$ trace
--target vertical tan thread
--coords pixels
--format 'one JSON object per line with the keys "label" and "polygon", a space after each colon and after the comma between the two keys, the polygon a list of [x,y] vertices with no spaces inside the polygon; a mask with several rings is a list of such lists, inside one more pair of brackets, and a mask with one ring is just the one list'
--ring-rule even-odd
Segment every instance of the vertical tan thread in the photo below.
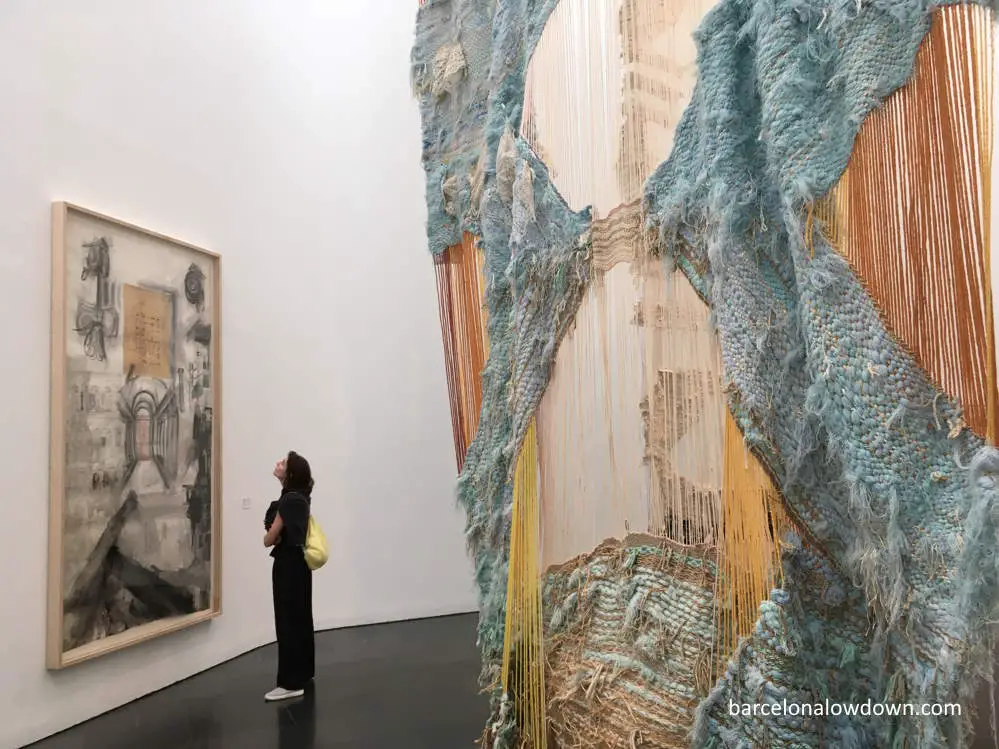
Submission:
{"label": "vertical tan thread", "polygon": [[[722,592],[732,617],[722,658],[751,630],[761,601],[767,598],[780,566],[773,563],[773,525],[781,510],[766,474],[738,439],[727,440],[719,345],[708,323],[708,310],[681,274],[665,275],[661,262],[643,243],[638,253],[609,241],[600,247],[599,274],[580,307],[574,326],[561,345],[551,381],[538,413],[544,568],[589,551],[606,538],[646,531],[682,544],[725,544],[732,562]],[[594,243],[612,235],[652,169],[668,155],[673,130],[686,104],[694,82],[694,47],[690,35],[712,2],[673,4],[657,0],[565,0],[555,9],[530,65],[522,134],[549,167],[554,182],[571,206],[595,205]],[[744,492],[765,510],[739,514]],[[755,482],[747,489],[730,483],[746,477]],[[634,424],[640,407],[643,423]],[[620,36],[606,35],[614,27]]]}

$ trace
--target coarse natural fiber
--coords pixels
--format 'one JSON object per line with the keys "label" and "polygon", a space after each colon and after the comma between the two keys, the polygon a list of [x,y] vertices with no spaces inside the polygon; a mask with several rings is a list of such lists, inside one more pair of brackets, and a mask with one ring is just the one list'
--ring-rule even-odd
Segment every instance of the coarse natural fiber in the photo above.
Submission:
{"label": "coarse natural fiber", "polygon": [[550,731],[559,746],[631,749],[635,746],[671,749],[687,746],[697,704],[709,691],[716,567],[713,550],[707,547],[686,547],[653,537],[632,535],[620,542],[609,540],[590,553],[547,572],[544,591],[548,624],[545,641]]}
{"label": "coarse natural fiber", "polygon": [[[944,391],[893,333],[864,283],[822,232],[811,231],[809,216],[843,177],[861,125],[875,108],[911,79],[916,54],[943,4],[924,0],[721,0],[698,30],[698,83],[674,138],[673,152],[646,183],[642,210],[658,251],[685,274],[710,307],[719,337],[728,405],[749,446],[764,465],[809,544],[785,538],[783,586],[762,603],[754,634],[744,641],[697,710],[691,744],[698,747],[966,747],[975,693],[992,664],[990,624],[999,613],[996,531],[999,453],[964,423],[957,395]],[[430,250],[436,254],[460,242],[464,230],[479,236],[484,251],[490,351],[483,375],[481,418],[457,485],[481,596],[480,640],[486,685],[498,685],[503,648],[513,468],[564,336],[592,274],[591,212],[571,210],[552,184],[545,166],[519,135],[527,63],[556,0],[429,0],[419,11],[412,69],[422,115]],[[730,714],[729,703],[828,699],[841,702],[961,703],[962,717],[902,716],[747,717]],[[551,644],[566,660],[550,681],[550,714],[578,733],[600,732],[603,718],[551,701],[573,651]],[[498,749],[516,746],[516,703],[496,689],[490,740]],[[696,586],[677,593],[676,606],[700,611],[702,592]],[[578,631],[591,640],[601,630],[593,618]],[[592,652],[592,663],[611,654],[611,645]],[[615,688],[603,673],[591,685]],[[652,683],[666,674],[652,667]],[[693,696],[697,681],[682,685]]]}

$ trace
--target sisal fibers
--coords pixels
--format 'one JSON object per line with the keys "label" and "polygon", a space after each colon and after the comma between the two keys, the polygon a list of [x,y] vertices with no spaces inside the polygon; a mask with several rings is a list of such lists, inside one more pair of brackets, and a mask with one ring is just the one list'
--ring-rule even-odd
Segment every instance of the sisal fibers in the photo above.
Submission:
{"label": "sisal fibers", "polygon": [[624,202],[616,178],[619,134],[622,127],[622,85],[621,54],[617,15],[621,0],[562,0],[554,9],[530,61],[527,75],[522,135],[549,168],[551,179],[573,211],[592,205],[594,218],[602,218]]}
{"label": "sisal fibers", "polygon": [[[593,264],[599,275],[580,308],[573,328],[559,348],[553,375],[538,412],[545,566],[593,549],[604,538],[673,527],[671,538],[693,542],[713,535],[704,526],[716,527],[721,465],[721,392],[714,384],[702,385],[701,359],[694,349],[711,349],[714,355],[707,369],[719,377],[717,349],[707,325],[707,310],[699,299],[694,316],[704,313],[699,345],[678,341],[673,369],[688,388],[690,402],[665,402],[655,383],[671,352],[668,327],[642,327],[647,311],[691,303],[697,296],[679,273],[667,282],[659,261],[648,257],[638,199],[645,179],[670,151],[673,133],[694,86],[696,49],[691,34],[713,2],[669,3],[664,0],[564,0],[554,9],[528,67],[522,135],[548,167],[553,181],[572,208],[593,207]],[[694,445],[706,430],[672,424],[678,415],[698,425],[706,413],[717,414],[711,445]],[[658,427],[656,447],[647,444],[649,417]],[[661,408],[650,415],[648,407],[658,392]],[[683,496],[692,498],[691,520],[685,513]],[[650,486],[654,481],[659,499],[650,502]],[[650,477],[653,461],[663,479]],[[700,396],[706,393],[713,403],[702,407]],[[671,400],[682,384],[665,396]],[[666,298],[675,289],[681,296]]]}
{"label": "sisal fibers", "polygon": [[726,411],[724,432],[725,438],[724,466],[723,535],[719,557],[719,583],[717,595],[715,656],[713,660],[715,679],[722,676],[741,639],[751,636],[758,618],[760,603],[770,598],[771,591],[783,585],[780,539],[792,527],[772,480],[749,450],[733,417]]}
{"label": "sisal fibers", "polygon": [[632,535],[620,542],[608,539],[591,552],[550,570],[546,576],[545,599],[551,618],[546,637],[548,710],[551,733],[558,746],[575,747],[680,749],[687,746],[697,704],[710,688],[708,666],[712,635],[712,592],[715,582],[714,551],[705,547],[682,546],[648,536]]}
{"label": "sisal fibers", "polygon": [[[716,647],[718,660],[728,658],[739,639],[751,633],[759,603],[769,597],[773,572],[772,514],[766,511],[774,489],[753,456],[727,434],[720,347],[709,322],[709,309],[682,274],[667,272],[645,243],[637,199],[649,174],[670,151],[674,131],[694,86],[696,50],[691,33],[713,2],[669,3],[658,0],[565,0],[554,10],[529,68],[522,135],[551,170],[552,179],[573,209],[593,205],[593,263],[598,275],[558,353],[553,376],[538,413],[544,568],[594,549],[604,539],[646,532],[682,545],[723,546],[729,568],[718,594],[727,604],[716,616],[728,630]],[[747,500],[756,511],[741,506]]]}
{"label": "sisal fibers", "polygon": [[[938,393],[871,314],[870,297],[842,262],[825,255],[812,264],[797,253],[798,220],[786,214],[816,184],[831,184],[843,171],[860,123],[854,116],[907,76],[933,2],[795,4],[799,13],[771,3],[733,1],[708,15],[698,34],[700,86],[675,137],[678,157],[663,163],[646,185],[646,222],[699,290],[707,290],[716,305],[731,398],[749,407],[755,435],[777,464],[799,466],[808,488],[794,500],[795,515],[805,519],[830,556],[821,560],[805,546],[788,555],[785,571],[796,594],[780,591],[759,606],[758,626],[699,714],[697,746],[736,743],[759,746],[923,745],[958,735],[959,724],[931,719],[855,722],[731,716],[724,708],[729,698],[820,692],[838,701],[882,694],[885,675],[913,701],[953,700],[972,690],[989,656],[987,626],[975,612],[995,609],[997,594],[980,573],[994,551],[976,518],[996,503],[996,486],[963,479],[965,463],[932,479],[908,468],[907,456],[924,454],[926,466],[952,467],[954,454],[972,459],[976,476],[994,457],[967,428],[951,444],[930,430],[889,428],[910,403],[932,403]],[[651,142],[646,132],[624,130],[611,158],[575,138],[575,129],[586,130],[590,118],[627,118],[628,108],[603,105],[595,86],[561,87],[587,93],[586,107],[557,126],[538,126],[539,119],[558,113],[558,102],[536,94],[545,76],[534,76],[531,105],[524,105],[524,55],[550,10],[573,1],[501,5],[488,0],[471,0],[455,12],[445,0],[421,12],[413,70],[421,102],[431,247],[439,252],[455,222],[475,221],[475,204],[455,199],[485,135],[492,149],[500,124],[515,124],[524,108],[532,106],[528,136],[548,163],[557,148],[584,165],[597,160],[615,174],[616,199],[582,195],[600,220],[628,201],[619,176],[641,161],[621,157],[628,136]],[[480,633],[487,678],[492,678],[502,624],[496,593],[507,581],[509,494],[503,494],[510,436],[520,442],[534,406],[502,401],[502,389],[529,353],[519,344],[497,361],[496,401],[486,414],[495,436],[482,460],[474,449],[464,469],[479,480],[460,484],[484,605]],[[583,604],[582,632],[597,644],[581,657],[620,653],[595,639],[600,620],[585,618],[593,598],[628,607],[609,637],[620,637],[646,614],[670,613],[697,598],[689,589],[661,581],[670,592],[650,608],[653,566],[629,561],[588,564],[552,615],[550,654],[572,601]],[[548,171],[536,170],[546,198],[535,205],[505,192],[510,180],[489,172],[483,189],[502,193],[487,217],[499,236],[515,231],[540,268],[564,269],[589,283],[589,269],[564,264],[563,231],[577,233],[585,222],[549,194]],[[577,309],[582,281],[568,293],[490,286],[490,308],[506,318],[566,322],[558,310]],[[461,80],[444,79],[460,96],[437,98],[437,65],[441,49],[457,44],[471,54]],[[645,672],[638,657],[628,667],[670,693],[687,680],[640,647],[637,638],[626,646],[656,663]],[[532,392],[541,393],[561,337],[530,321],[531,342],[543,342],[544,371],[527,363]],[[893,617],[872,659],[867,589]],[[820,406],[827,429],[795,439],[802,405]],[[527,679],[514,667],[518,645],[511,625],[506,683],[519,696]],[[512,710],[507,696],[492,733],[509,749]],[[718,250],[747,272],[710,275],[710,260]],[[584,696],[595,696],[618,673],[597,667]],[[627,59],[621,39],[594,46],[603,59]],[[642,358],[642,393],[649,378],[667,392],[666,367],[646,369]],[[729,532],[728,555],[753,534]],[[599,81],[612,102],[618,82],[609,74]],[[584,718],[600,719],[601,709],[576,702]],[[921,116],[935,119],[947,100],[939,98]],[[897,205],[911,204],[918,187],[895,196]],[[870,235],[891,229],[866,215]],[[591,24],[570,38],[599,39]],[[800,352],[823,353],[824,369]],[[747,523],[758,528],[765,514],[757,510]],[[637,87],[630,80],[620,90],[621,101]],[[603,274],[629,273],[622,261]],[[564,742],[599,747],[599,738]],[[859,522],[837,522],[849,508]],[[869,353],[888,367],[865,365]],[[883,450],[863,449],[883,436]],[[537,209],[524,225],[520,209]],[[629,743],[636,747],[646,737],[631,733]],[[615,444],[614,465],[626,465]],[[707,631],[714,627],[715,612],[709,608]],[[739,496],[727,483],[721,497]],[[621,420],[635,419],[627,404]],[[636,22],[639,32],[656,24]]]}
{"label": "sisal fibers", "polygon": [[624,81],[622,100],[624,120],[619,137],[618,182],[623,202],[641,198],[647,178],[672,151],[674,132],[689,102],[697,76],[697,50],[693,34],[709,10],[716,4],[714,0],[624,0],[620,2],[621,64]]}
{"label": "sisal fibers", "polygon": [[619,206],[639,200],[646,178],[670,153],[674,131],[690,98],[696,78],[696,47],[692,34],[714,0],[692,0],[680,3],[663,0],[562,0],[552,13],[528,67],[522,135],[548,167],[554,184],[574,211],[591,205],[596,218],[606,217]]}
{"label": "sisal fibers", "polygon": [[716,544],[720,541],[723,455],[723,420],[726,409],[721,386],[722,374],[720,347],[709,322],[709,309],[680,272],[667,273],[658,259],[647,254],[641,273],[643,291],[640,315],[644,338],[645,389],[642,403],[647,462],[651,468],[648,531],[682,544]]}
{"label": "sisal fibers", "polygon": [[435,256],[439,308],[444,344],[445,360],[458,472],[462,470],[465,455],[477,429],[482,401],[482,385],[481,376],[488,350],[484,303],[484,285],[482,273],[482,254],[473,236],[466,233],[462,242]]}
{"label": "sisal fibers", "polygon": [[572,328],[562,341],[548,386],[538,410],[544,568],[590,551],[605,538],[623,536],[630,529],[640,532],[648,529],[648,471],[643,466],[644,445],[639,408],[643,390],[641,329],[634,322],[639,295],[629,265],[622,262],[594,280],[583,299]]}
{"label": "sisal fibers", "polygon": [[866,119],[858,135],[845,173],[830,195],[816,205],[815,215],[831,243],[848,259],[879,307],[886,324],[916,358],[937,386],[961,403],[968,427],[994,444],[997,426],[996,369],[990,270],[991,174],[993,134],[992,97],[992,12],[978,5],[951,5],[934,11],[931,28],[918,53],[913,78]]}
{"label": "sisal fibers", "polygon": [[591,234],[592,238],[592,261],[594,270],[601,274],[606,273],[620,263],[633,263],[641,257],[643,245],[641,208],[638,201],[620,206],[612,211],[606,219],[593,221]]}
{"label": "sisal fibers", "polygon": [[540,526],[535,425],[531,423],[516,464],[513,506],[502,676],[504,691],[513,701],[522,743],[535,749],[544,749],[547,745],[545,710],[545,667],[540,580]]}

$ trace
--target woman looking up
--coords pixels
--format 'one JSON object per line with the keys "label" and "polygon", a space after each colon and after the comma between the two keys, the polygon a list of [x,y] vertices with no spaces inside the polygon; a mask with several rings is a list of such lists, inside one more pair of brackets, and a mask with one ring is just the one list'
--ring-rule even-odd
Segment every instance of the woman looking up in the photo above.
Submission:
{"label": "woman looking up", "polygon": [[313,679],[315,666],[314,631],[312,607],[312,573],[306,562],[304,553],[311,509],[311,493],[314,484],[308,460],[292,451],[275,465],[273,474],[283,486],[279,500],[272,502],[265,516],[264,547],[272,547],[272,584],[276,634],[278,646],[278,667],[276,687],[264,696],[268,702],[303,696],[305,686]]}

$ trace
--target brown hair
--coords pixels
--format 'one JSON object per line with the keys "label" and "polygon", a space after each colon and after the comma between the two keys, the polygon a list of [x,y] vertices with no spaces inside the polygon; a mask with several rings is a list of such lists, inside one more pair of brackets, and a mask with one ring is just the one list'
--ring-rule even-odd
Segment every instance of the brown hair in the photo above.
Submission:
{"label": "brown hair", "polygon": [[302,456],[294,451],[289,451],[286,460],[286,467],[283,485],[286,490],[299,492],[307,496],[311,493],[314,483],[309,462]]}

